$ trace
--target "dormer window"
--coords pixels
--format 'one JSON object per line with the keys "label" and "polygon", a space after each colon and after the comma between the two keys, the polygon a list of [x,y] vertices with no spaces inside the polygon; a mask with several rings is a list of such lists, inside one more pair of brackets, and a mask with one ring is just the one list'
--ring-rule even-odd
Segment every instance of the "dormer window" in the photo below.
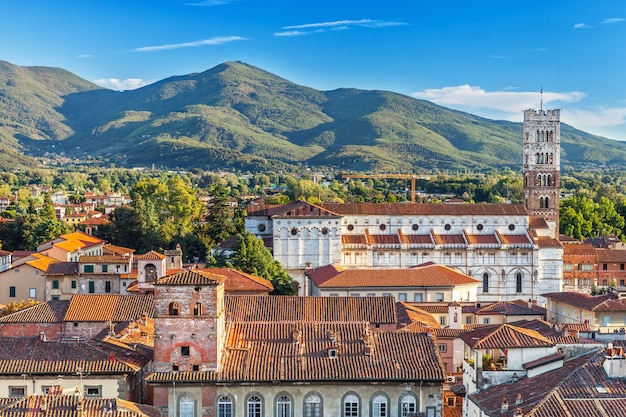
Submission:
{"label": "dormer window", "polygon": [[328,348],[328,357],[332,359],[333,358],[337,358],[338,356],[338,350],[334,348],[330,348],[329,350]]}

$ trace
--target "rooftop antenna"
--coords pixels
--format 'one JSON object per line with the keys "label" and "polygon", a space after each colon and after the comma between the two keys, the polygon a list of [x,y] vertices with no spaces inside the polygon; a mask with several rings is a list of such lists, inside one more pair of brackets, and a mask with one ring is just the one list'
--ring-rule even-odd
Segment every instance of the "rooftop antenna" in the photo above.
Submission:
{"label": "rooftop antenna", "polygon": [[542,112],[543,108],[543,88],[541,84],[540,95],[540,109]]}

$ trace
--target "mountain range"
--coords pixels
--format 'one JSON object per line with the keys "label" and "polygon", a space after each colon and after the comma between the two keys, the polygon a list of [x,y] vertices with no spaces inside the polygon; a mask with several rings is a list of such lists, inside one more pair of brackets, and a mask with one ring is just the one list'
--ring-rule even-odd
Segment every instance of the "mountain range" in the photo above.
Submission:
{"label": "mountain range", "polygon": [[[392,92],[343,88],[331,91],[321,91],[298,85],[258,68],[239,62],[227,62],[204,72],[171,77],[141,88],[122,92],[105,89],[60,68],[18,66],[0,60],[0,144],[5,151],[0,156],[0,168],[7,170],[36,166],[37,158],[58,156],[124,167],[151,166],[173,168],[218,170],[225,169],[256,172],[300,169],[304,166],[337,168],[342,170],[415,173],[440,170],[465,170],[480,171],[508,168],[520,171],[522,156],[522,124],[486,119]],[[589,166],[623,167],[626,157],[626,143],[589,134],[562,123],[561,128],[562,168],[578,169]]]}

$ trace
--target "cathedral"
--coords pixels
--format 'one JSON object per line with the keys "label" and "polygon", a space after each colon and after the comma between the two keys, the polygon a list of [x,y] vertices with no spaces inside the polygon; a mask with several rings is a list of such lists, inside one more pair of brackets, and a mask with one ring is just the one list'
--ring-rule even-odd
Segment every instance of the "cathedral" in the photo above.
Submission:
{"label": "cathedral", "polygon": [[540,294],[562,291],[563,247],[558,239],[560,168],[560,110],[524,110],[523,150],[524,204],[506,204],[346,203],[327,203],[316,205],[301,201],[278,206],[250,205],[247,212],[246,229],[263,239],[271,247],[274,256],[300,285],[300,295],[309,295],[304,274],[306,270],[331,264],[344,268],[406,268],[430,262],[437,263],[454,269],[480,281],[477,302],[494,302],[521,299],[542,300]]}

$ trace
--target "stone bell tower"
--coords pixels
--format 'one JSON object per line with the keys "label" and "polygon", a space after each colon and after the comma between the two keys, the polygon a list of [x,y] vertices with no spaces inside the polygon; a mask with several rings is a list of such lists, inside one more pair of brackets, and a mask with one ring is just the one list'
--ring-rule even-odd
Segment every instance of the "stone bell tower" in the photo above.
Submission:
{"label": "stone bell tower", "polygon": [[546,110],[539,110],[529,109],[524,111],[523,144],[524,159],[523,164],[525,205],[530,215],[543,217],[551,228],[552,236],[558,239],[559,229],[560,177],[560,109]]}

